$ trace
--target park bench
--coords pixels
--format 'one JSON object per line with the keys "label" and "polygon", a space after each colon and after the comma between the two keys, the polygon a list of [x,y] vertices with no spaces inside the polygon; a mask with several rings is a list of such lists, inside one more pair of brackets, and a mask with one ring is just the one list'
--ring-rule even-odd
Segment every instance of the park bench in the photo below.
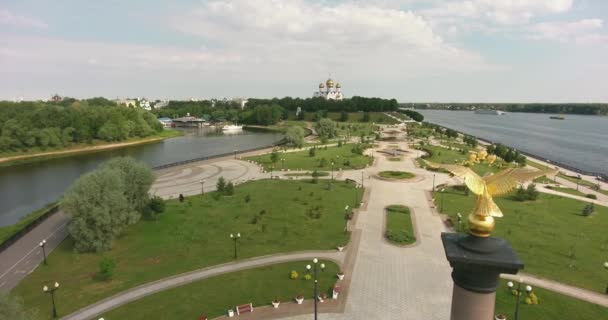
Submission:
{"label": "park bench", "polygon": [[236,306],[236,311],[237,315],[240,315],[242,313],[253,312],[253,307],[252,303],[247,303],[249,304],[245,304]]}

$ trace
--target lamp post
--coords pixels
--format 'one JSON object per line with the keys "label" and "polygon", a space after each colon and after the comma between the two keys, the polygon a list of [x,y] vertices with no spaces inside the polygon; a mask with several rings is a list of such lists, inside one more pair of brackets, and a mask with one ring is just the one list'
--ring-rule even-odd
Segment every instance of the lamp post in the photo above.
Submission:
{"label": "lamp post", "polygon": [[270,179],[274,178],[273,177],[273,171],[274,167],[272,164],[270,167]]}
{"label": "lamp post", "polygon": [[344,206],[344,233],[346,234],[348,231],[348,204],[345,208]]}
{"label": "lamp post", "polygon": [[[607,271],[608,269],[608,261],[604,262],[604,267]],[[605,290],[605,294],[608,294],[608,283]]]}
{"label": "lamp post", "polygon": [[43,260],[45,265],[47,265],[46,253],[45,251],[46,241],[44,238],[39,244],[39,245],[42,249],[43,253]]}
{"label": "lamp post", "polygon": [[239,150],[235,149],[234,152],[234,159],[237,159],[237,151]]}
{"label": "lamp post", "polygon": [[201,195],[204,195],[204,180],[201,179],[200,181],[201,185]]}
{"label": "lamp post", "polygon": [[234,240],[234,259],[236,260],[238,259],[237,252],[237,244],[238,240],[241,236],[240,233],[236,233],[236,235],[231,233],[230,236],[230,238]]}
{"label": "lamp post", "polygon": [[441,203],[440,212],[443,213],[444,209],[444,195],[445,189],[441,189]]}
{"label": "lamp post", "polygon": [[50,294],[52,302],[52,306],[53,308],[52,310],[54,319],[58,317],[54,298],[54,292],[59,289],[59,284],[60,283],[56,282],[53,284],[55,285],[50,288],[49,287],[45,285],[43,288],[43,292]]}
{"label": "lamp post", "polygon": [[331,179],[333,182],[334,178],[333,172],[334,170],[334,163],[332,160],[331,165]]}
{"label": "lamp post", "polygon": [[[314,270],[313,269],[314,289],[313,297],[314,301],[314,319],[317,320],[317,314],[318,292],[318,260],[319,259],[315,258],[313,260]],[[321,263],[320,267],[323,272],[325,268],[325,264]],[[309,271],[313,268],[310,264],[305,267]]]}
{"label": "lamp post", "polygon": [[284,164],[285,159],[283,158],[281,158],[282,166],[283,171],[285,169]]}
{"label": "lamp post", "polygon": [[[516,300],[514,318],[515,320],[519,320],[519,312],[520,298],[522,293],[521,286],[523,281],[521,278],[518,282],[517,289],[515,289],[516,291]],[[508,281],[507,285],[511,291],[514,289],[514,285],[512,281]],[[528,294],[532,292],[532,287],[528,285],[525,288],[525,290]]]}
{"label": "lamp post", "polygon": [[462,232],[462,217],[461,213],[458,212],[457,214],[458,222],[458,232]]}
{"label": "lamp post", "polygon": [[432,189],[433,192],[435,189],[435,174],[433,174],[433,178]]}

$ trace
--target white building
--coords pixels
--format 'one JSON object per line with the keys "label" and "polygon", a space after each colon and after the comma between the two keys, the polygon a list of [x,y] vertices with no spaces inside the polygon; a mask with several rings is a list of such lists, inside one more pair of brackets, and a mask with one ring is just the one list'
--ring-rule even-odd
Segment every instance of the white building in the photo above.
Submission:
{"label": "white building", "polygon": [[344,97],[341,91],[341,87],[340,83],[337,83],[334,89],[334,81],[330,78],[326,81],[325,85],[322,83],[319,84],[319,91],[314,93],[312,97],[322,97],[328,100],[342,100]]}

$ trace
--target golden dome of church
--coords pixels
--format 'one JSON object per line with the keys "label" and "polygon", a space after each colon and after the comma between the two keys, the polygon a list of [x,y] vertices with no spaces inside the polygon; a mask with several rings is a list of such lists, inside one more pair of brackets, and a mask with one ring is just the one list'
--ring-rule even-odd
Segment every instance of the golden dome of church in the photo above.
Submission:
{"label": "golden dome of church", "polygon": [[321,82],[318,86],[318,91],[313,93],[313,97],[320,97],[324,98],[328,100],[343,100],[344,97],[341,91],[341,84],[337,82],[335,84],[333,79],[329,78],[324,82],[326,83]]}
{"label": "golden dome of church", "polygon": [[330,77],[326,82],[326,86],[329,88],[333,88],[334,87],[334,83],[332,79]]}

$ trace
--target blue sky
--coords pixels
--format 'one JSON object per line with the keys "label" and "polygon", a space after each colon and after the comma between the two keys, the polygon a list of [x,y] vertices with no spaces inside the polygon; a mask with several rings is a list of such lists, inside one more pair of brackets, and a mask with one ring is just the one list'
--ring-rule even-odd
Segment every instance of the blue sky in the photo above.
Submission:
{"label": "blue sky", "polygon": [[0,99],[44,99],[55,93],[77,97],[105,96],[109,98],[143,96],[155,99],[176,98],[308,96],[330,75],[341,83],[345,95],[376,96],[407,101],[468,102],[608,102],[607,78],[608,70],[608,0],[406,0],[328,1],[287,0],[143,1],[9,0],[0,2]]}

